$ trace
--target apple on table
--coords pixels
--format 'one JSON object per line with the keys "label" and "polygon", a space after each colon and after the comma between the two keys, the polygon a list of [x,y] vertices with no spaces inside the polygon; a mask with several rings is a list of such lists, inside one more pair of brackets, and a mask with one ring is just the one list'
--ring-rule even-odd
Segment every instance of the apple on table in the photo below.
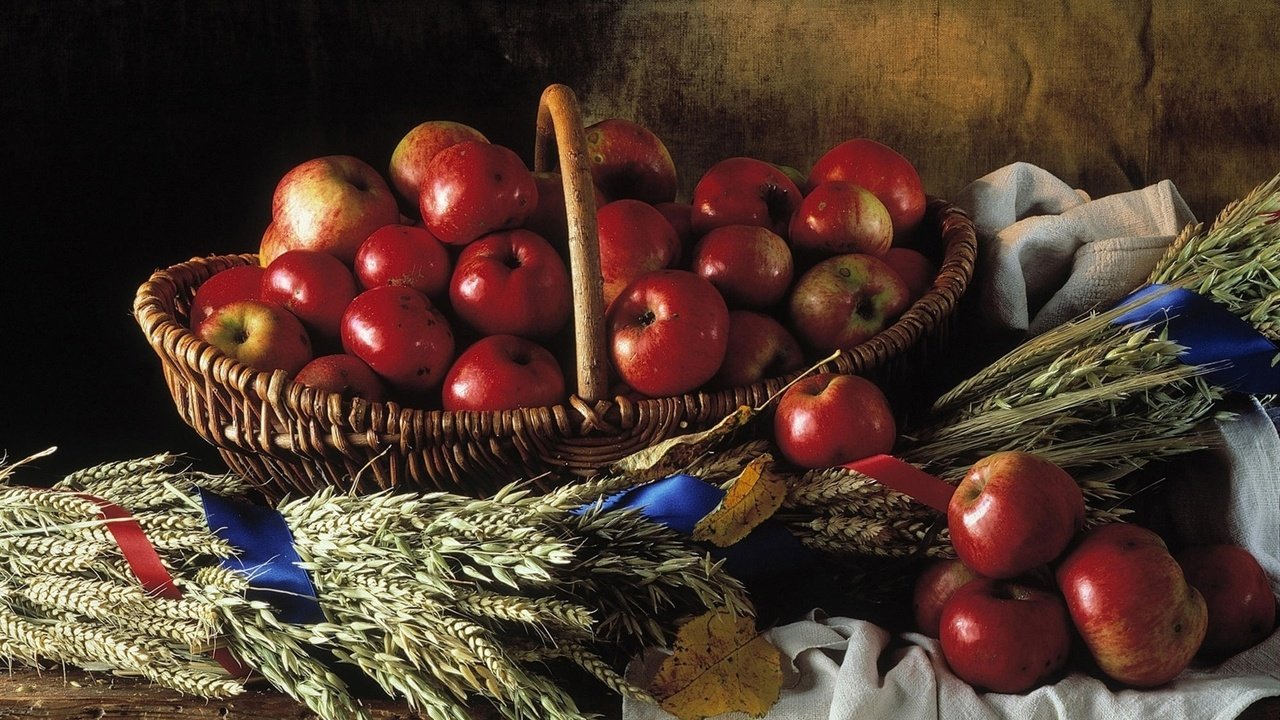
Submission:
{"label": "apple on table", "polygon": [[442,392],[442,405],[446,411],[497,411],[528,407],[533,408],[557,405],[566,399],[565,379],[562,370],[551,352],[534,341],[509,334],[498,334],[481,338],[460,353],[445,376]]}
{"label": "apple on table", "polygon": [[285,250],[306,249],[330,253],[346,264],[351,264],[359,245],[377,228],[400,221],[400,214],[395,195],[377,170],[359,158],[347,155],[331,155],[306,161],[289,170],[278,182],[272,197],[272,220],[261,242],[260,256],[272,258]]}
{"label": "apple on table", "polygon": [[896,439],[896,422],[888,399],[876,384],[861,376],[828,372],[803,377],[789,386],[778,399],[773,422],[774,440],[782,456],[795,466],[813,469],[834,467],[875,455],[890,453]]}
{"label": "apple on table", "polygon": [[529,230],[515,229],[488,234],[466,246],[458,256],[449,284],[449,296],[454,314],[473,330],[482,335],[510,334],[533,339],[547,338],[557,333],[569,323],[572,315],[572,288],[569,272],[561,257],[547,240]]}
{"label": "apple on table", "polygon": [[279,305],[258,299],[241,299],[221,305],[200,323],[197,336],[217,348],[228,356],[255,369],[266,372],[282,370],[292,377],[313,359],[313,351],[309,335],[299,319]]}
{"label": "apple on table", "polygon": [[1260,643],[1275,631],[1277,619],[1277,600],[1265,571],[1255,557],[1244,547],[1227,543],[1188,545],[1174,554],[1189,584],[1198,590],[1205,600],[1208,618],[1205,638],[1197,655],[1207,662],[1218,662]]}

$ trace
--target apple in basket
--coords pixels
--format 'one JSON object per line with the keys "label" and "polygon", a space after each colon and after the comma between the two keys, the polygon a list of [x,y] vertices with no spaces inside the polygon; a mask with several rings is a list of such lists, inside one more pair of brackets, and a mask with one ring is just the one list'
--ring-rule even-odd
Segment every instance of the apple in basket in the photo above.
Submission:
{"label": "apple in basket", "polygon": [[945,558],[931,561],[917,576],[913,585],[912,604],[912,612],[916,628],[920,632],[930,637],[939,638],[942,610],[944,606],[957,589],[982,576],[958,559]]}
{"label": "apple in basket", "polygon": [[572,315],[572,290],[569,272],[562,258],[543,236],[524,229],[489,233],[466,246],[459,255],[449,285],[449,296],[454,314],[481,335],[511,334],[533,339],[550,337],[567,325]]}
{"label": "apple in basket", "polygon": [[1207,631],[1199,652],[1200,657],[1211,662],[1217,662],[1255,645],[1269,636],[1276,629],[1277,603],[1266,574],[1256,558],[1246,548],[1229,544],[1190,545],[1178,551],[1175,556],[1190,585],[1198,590],[1205,599],[1208,615]]}
{"label": "apple in basket", "polygon": [[889,400],[875,383],[861,376],[832,373],[821,373],[801,378],[789,386],[778,399],[773,425],[775,443],[785,460],[801,468],[823,468],[836,466],[874,455],[890,453],[896,438],[896,426]]}
{"label": "apple in basket", "polygon": [[647,272],[629,284],[607,309],[605,321],[611,360],[622,381],[639,393],[652,397],[679,395],[694,390],[711,379],[719,369],[726,355],[729,320],[728,308],[719,293],[709,281],[689,271],[672,269]]}
{"label": "apple in basket", "polygon": [[882,257],[890,247],[893,239],[892,220],[886,207],[873,193],[859,185],[842,181],[829,181],[817,185],[804,198],[791,220],[789,231],[790,242],[797,253],[816,258],[849,253],[864,253]]}
{"label": "apple in basket", "polygon": [[459,122],[448,120],[431,120],[420,123],[408,131],[397,144],[392,153],[389,164],[389,176],[392,185],[403,199],[415,206],[418,202],[426,169],[430,162],[439,151],[464,140],[487,142],[487,138],[475,128]]}
{"label": "apple in basket", "polygon": [[[568,217],[562,175],[555,171],[534,171],[534,176],[538,197],[538,202],[533,212],[526,220],[523,227],[540,235],[547,240],[567,257],[568,229]],[[592,185],[594,208],[598,210],[607,202],[602,192]]]}
{"label": "apple in basket", "polygon": [[260,266],[248,265],[238,265],[221,270],[215,273],[198,286],[194,294],[189,315],[189,325],[193,332],[198,330],[200,323],[214,312],[219,307],[233,301],[244,299],[256,299],[260,297],[261,280],[264,269]]}
{"label": "apple in basket", "polygon": [[446,247],[425,228],[412,225],[395,224],[384,226],[373,232],[359,247],[353,265],[354,273],[361,290],[386,285],[410,287],[435,300],[441,299],[446,295],[452,270],[452,260]]}
{"label": "apple in basket", "polygon": [[755,311],[738,309],[729,311],[728,341],[725,359],[711,383],[716,388],[729,388],[750,385],[768,378],[780,377],[805,367],[805,358],[801,347],[790,331],[772,316]]}
{"label": "apple in basket", "polygon": [[811,168],[809,174],[810,185],[815,188],[822,183],[832,181],[847,181],[862,186],[876,195],[886,207],[892,220],[895,238],[904,239],[921,224],[927,205],[927,199],[921,179],[913,164],[894,149],[869,138],[855,138],[840,143],[825,152]]}
{"label": "apple in basket", "polygon": [[537,186],[532,173],[514,151],[506,147],[476,140],[465,140],[445,148],[436,154],[426,168],[422,182],[419,205],[424,226],[443,242],[452,245],[465,245],[491,231],[520,227],[537,206]]}
{"label": "apple in basket", "polygon": [[933,261],[921,252],[912,248],[898,247],[891,247],[881,258],[902,278],[908,287],[910,298],[913,303],[925,295],[929,290],[938,274],[938,270]]}
{"label": "apple in basket", "polygon": [[197,335],[230,357],[258,370],[268,372],[281,369],[292,377],[314,357],[311,342],[302,322],[287,310],[276,304],[256,299],[244,299],[222,305],[200,323]]}
{"label": "apple in basket", "polygon": [[1187,667],[1205,637],[1208,616],[1204,597],[1191,586],[1160,536],[1152,530],[1130,523],[1114,522],[1087,529],[1056,567],[1056,579],[1076,628],[1100,670],[1114,680],[1137,687],[1153,687],[1169,682]]}
{"label": "apple in basket", "polygon": [[650,271],[671,267],[680,250],[679,240],[673,227],[655,207],[636,199],[621,199],[606,204],[597,210],[597,227],[604,302],[606,309],[632,280]]}
{"label": "apple in basket", "polygon": [[788,302],[788,314],[791,327],[803,344],[816,351],[825,353],[855,347],[885,329],[904,312],[910,303],[910,293],[904,281],[881,259],[868,254],[852,253],[826,258],[807,270],[794,284]]}
{"label": "apple in basket", "polygon": [[352,300],[343,315],[341,336],[344,350],[364,361],[383,379],[398,396],[419,401],[440,385],[454,357],[455,343],[452,330],[447,320],[424,294],[410,288],[391,286],[380,286],[363,291]]}
{"label": "apple in basket", "polygon": [[369,366],[357,357],[344,353],[335,353],[317,357],[306,364],[294,378],[295,382],[315,389],[337,394],[346,399],[358,397],[371,402],[380,402],[386,397],[385,384]]}
{"label": "apple in basket", "polygon": [[696,239],[692,229],[692,208],[691,203],[672,201],[655,204],[654,207],[665,217],[675,230],[679,243],[680,251],[674,261],[673,265],[677,265],[690,256]]}
{"label": "apple in basket", "polygon": [[1051,590],[1020,583],[990,578],[978,578],[957,589],[943,606],[939,635],[940,645],[949,666],[957,676],[974,686],[1001,693],[1023,693],[1045,684],[1064,669],[1069,658],[1072,642],[1071,624],[1062,597]]}
{"label": "apple in basket", "polygon": [[621,118],[608,118],[594,123],[585,128],[584,136],[591,175],[594,183],[610,201],[626,198],[635,199],[651,204],[674,201],[678,188],[676,167],[666,146],[656,134],[639,123]]}
{"label": "apple in basket", "polygon": [[356,280],[349,267],[332,255],[321,251],[298,249],[284,252],[267,265],[262,276],[261,299],[283,306],[301,320],[317,347],[336,349],[339,345],[340,328],[343,314],[348,304],[357,294]]}
{"label": "apple in basket", "polygon": [[783,299],[790,288],[794,272],[794,262],[790,246],[782,237],[764,227],[744,225],[730,225],[712,229],[699,240],[695,246],[691,263],[691,270],[707,279],[721,292],[730,307],[761,309],[771,307]]}
{"label": "apple in basket", "polygon": [[378,171],[360,159],[345,155],[334,155],[312,159],[295,166],[280,179],[273,193],[271,229],[264,237],[260,254],[271,257],[289,249],[307,249],[327,252],[350,265],[360,244],[375,230],[381,226],[398,222],[400,215],[395,196]]}
{"label": "apple in basket", "polygon": [[977,572],[988,577],[1011,578],[1051,562],[1060,556],[1084,524],[1086,508],[1082,491],[1076,481],[1062,468],[1035,454],[1018,451],[990,453],[972,465],[953,493],[947,511],[949,533],[958,557]]}
{"label": "apple in basket", "polygon": [[791,217],[801,203],[801,194],[795,183],[773,164],[747,157],[731,157],[715,163],[698,181],[693,191],[691,224],[695,234],[700,236],[717,227],[729,225],[754,225],[767,228],[786,238]]}
{"label": "apple in basket", "polygon": [[491,411],[508,410],[524,407],[547,407],[563,402],[567,396],[564,375],[552,353],[534,341],[508,334],[498,334],[482,338],[461,352],[446,375],[442,391],[443,409],[451,411]]}

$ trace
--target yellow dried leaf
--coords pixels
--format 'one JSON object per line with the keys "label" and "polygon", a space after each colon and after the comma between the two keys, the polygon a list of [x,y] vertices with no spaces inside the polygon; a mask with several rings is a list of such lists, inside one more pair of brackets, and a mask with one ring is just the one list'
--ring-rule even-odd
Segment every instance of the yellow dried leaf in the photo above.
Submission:
{"label": "yellow dried leaf", "polygon": [[682,720],[699,720],[732,711],[739,711],[754,717],[764,716],[778,699],[782,683],[782,658],[777,649],[762,635],[756,632],[753,619],[723,610],[713,610],[684,624],[678,632],[673,653],[663,661],[649,689],[664,710]]}
{"label": "yellow dried leaf", "polygon": [[667,477],[685,469],[696,460],[709,452],[756,416],[759,410],[746,406],[742,406],[721,420],[714,426],[706,430],[673,437],[620,459],[611,468],[612,473],[628,476],[638,483],[649,482]]}
{"label": "yellow dried leaf", "polygon": [[773,515],[781,506],[786,497],[787,487],[782,477],[771,471],[773,457],[766,453],[754,458],[733,481],[719,505],[699,521],[694,528],[692,536],[695,540],[708,541],[719,547],[727,547],[736,543],[745,537],[760,524]]}

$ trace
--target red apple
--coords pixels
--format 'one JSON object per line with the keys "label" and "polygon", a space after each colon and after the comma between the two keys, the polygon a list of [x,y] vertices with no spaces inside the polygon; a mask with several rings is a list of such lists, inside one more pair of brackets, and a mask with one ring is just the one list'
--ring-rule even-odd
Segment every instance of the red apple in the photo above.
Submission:
{"label": "red apple", "polygon": [[563,402],[566,396],[565,381],[562,371],[551,352],[533,341],[512,335],[500,334],[482,338],[461,352],[446,375],[442,391],[443,409],[450,411],[496,411],[527,407],[547,407]]}
{"label": "red apple", "polygon": [[937,559],[929,563],[918,575],[913,586],[912,606],[913,616],[918,631],[930,637],[939,638],[943,606],[956,590],[981,576],[958,559]]}
{"label": "red apple", "polygon": [[406,133],[397,144],[390,158],[389,175],[392,185],[403,199],[416,206],[420,197],[423,180],[429,163],[439,151],[464,140],[487,142],[487,138],[475,128],[459,122],[447,120],[432,120],[418,124]]}
{"label": "red apple", "polygon": [[572,310],[572,290],[569,272],[561,257],[550,244],[538,234],[522,229],[488,234],[465,247],[459,256],[449,284],[449,295],[453,312],[470,327],[482,335],[511,334],[529,338],[546,338],[560,331],[570,321]]}
{"label": "red apple", "polygon": [[881,258],[902,278],[908,288],[912,304],[925,295],[932,286],[938,272],[936,265],[926,256],[917,250],[901,247],[891,247]]}
{"label": "red apple", "polygon": [[[537,189],[538,202],[533,212],[526,220],[523,227],[540,235],[550,242],[567,257],[568,229],[568,217],[562,175],[554,171],[538,171],[533,173]],[[601,190],[593,186],[594,207],[598,209],[607,202]]]}
{"label": "red apple", "polygon": [[410,288],[391,286],[380,286],[363,291],[352,300],[342,318],[342,343],[346,352],[363,360],[397,393],[414,400],[422,400],[426,394],[439,386],[454,356],[454,336],[448,322],[424,294]]}
{"label": "red apple", "polygon": [[280,305],[298,317],[317,344],[336,347],[339,341],[342,316],[348,304],[357,294],[356,280],[349,268],[334,256],[319,250],[289,250],[279,256],[266,267],[262,276],[260,295],[262,299]]}
{"label": "red apple", "polygon": [[1048,563],[1059,557],[1084,524],[1086,510],[1083,494],[1077,482],[1063,469],[1040,456],[1020,451],[1004,451],[990,454],[976,462],[967,472],[952,495],[947,513],[950,536],[958,557],[978,573],[992,578],[1011,578]]}
{"label": "red apple", "polygon": [[452,269],[452,261],[445,246],[425,228],[403,224],[395,224],[382,227],[372,233],[358,249],[354,262],[354,273],[362,290],[383,285],[393,285],[413,288],[433,299],[442,298],[447,291]]}
{"label": "red apple", "polygon": [[272,241],[287,249],[306,249],[327,252],[350,265],[360,244],[378,227],[398,222],[400,215],[395,196],[379,173],[361,159],[344,155],[335,155],[312,159],[289,170],[276,185],[272,201],[272,232],[280,237]]}
{"label": "red apple", "polygon": [[509,148],[475,140],[465,140],[447,147],[436,154],[426,168],[422,182],[420,208],[424,226],[443,242],[453,245],[465,245],[490,232],[518,227],[524,223],[538,204],[537,187],[533,175],[518,155]]}
{"label": "red apple", "polygon": [[791,285],[794,271],[794,263],[791,250],[786,241],[772,231],[762,227],[745,225],[729,225],[715,228],[702,237],[695,246],[691,263],[691,270],[709,280],[721,293],[731,307],[762,309],[772,306],[784,298]]}
{"label": "red apple", "polygon": [[263,271],[262,266],[240,265],[221,270],[209,277],[197,288],[192,300],[189,316],[189,327],[195,332],[198,328],[200,323],[209,316],[219,307],[233,301],[245,299],[258,299]]}
{"label": "red apple", "polygon": [[818,184],[805,196],[790,222],[789,231],[790,241],[796,252],[813,257],[822,257],[850,253],[863,253],[882,257],[890,247],[893,239],[892,221],[883,203],[867,189],[849,182],[831,181]]}
{"label": "red apple", "polygon": [[1276,599],[1265,572],[1255,557],[1243,547],[1229,544],[1188,546],[1174,554],[1189,584],[1198,590],[1205,599],[1208,615],[1207,631],[1199,652],[1200,657],[1212,662],[1220,661],[1261,642],[1275,630],[1277,616]]}
{"label": "red apple", "polygon": [[692,206],[688,203],[672,201],[653,205],[668,221],[676,232],[680,251],[673,260],[673,266],[677,266],[692,254],[692,248],[696,240],[692,227]]}
{"label": "red apple", "polygon": [[976,687],[1002,693],[1024,693],[1047,683],[1066,666],[1072,642],[1070,621],[1062,598],[1054,592],[1028,585],[989,578],[978,578],[957,589],[943,607],[939,637],[941,648],[949,666],[958,677]]}
{"label": "red apple", "polygon": [[646,127],[627,119],[611,118],[593,123],[585,129],[586,150],[594,183],[610,201],[626,198],[639,200],[651,204],[674,201],[678,187],[676,169],[670,153],[660,138]]}
{"label": "red apple", "polygon": [[636,391],[651,397],[678,395],[693,390],[710,380],[720,367],[727,349],[728,309],[718,291],[705,279],[688,271],[668,269],[652,271],[637,278],[609,305],[606,315],[606,328],[613,365],[624,382]]}
{"label": "red apple", "polygon": [[367,364],[353,355],[342,353],[317,356],[301,369],[294,378],[294,382],[319,390],[337,394],[346,399],[359,397],[371,402],[381,402],[386,396],[385,384]]}
{"label": "red apple", "polygon": [[712,382],[715,387],[726,388],[747,386],[768,378],[781,377],[804,367],[805,359],[799,343],[783,325],[771,316],[748,310],[730,310],[729,316],[728,338],[725,358]]}
{"label": "red apple", "polygon": [[889,401],[876,384],[860,376],[831,373],[820,373],[802,378],[788,387],[778,400],[773,425],[775,443],[783,457],[792,464],[802,468],[822,468],[833,467],[878,454],[887,454],[892,450],[896,436],[896,424]]}
{"label": "red apple", "polygon": [[791,218],[801,202],[801,194],[794,182],[775,166],[757,159],[745,157],[734,157],[716,162],[699,180],[693,191],[691,223],[694,233],[700,236],[717,227],[729,225],[754,225],[767,228],[781,236],[786,237]]}
{"label": "red apple", "polygon": [[777,163],[770,163],[795,183],[802,195],[807,195],[811,189],[806,175],[796,167],[790,165]]}
{"label": "red apple", "polygon": [[790,326],[804,344],[817,351],[826,353],[841,349],[849,349],[869,339],[887,327],[905,311],[910,302],[910,294],[904,281],[882,260],[874,256],[854,253],[836,256],[822,260],[804,273],[794,284],[788,302]]}
{"label": "red apple", "polygon": [[846,181],[860,185],[875,194],[886,207],[892,220],[895,236],[904,236],[914,231],[920,224],[926,210],[927,198],[919,175],[912,163],[895,150],[877,141],[865,138],[858,138],[845,141],[828,150],[812,167],[809,174],[809,183],[815,188],[821,183],[831,181]]}
{"label": "red apple", "polygon": [[259,266],[264,268],[273,260],[288,249],[287,238],[278,231],[275,222],[270,222],[265,229],[259,243],[258,256]]}
{"label": "red apple", "polygon": [[312,359],[313,353],[310,339],[300,320],[279,305],[255,299],[242,299],[222,305],[200,323],[197,335],[230,357],[260,371],[282,370],[292,376]]}
{"label": "red apple", "polygon": [[606,308],[633,279],[651,271],[671,267],[680,248],[675,230],[656,208],[639,200],[621,199],[606,204],[597,210],[597,225],[604,303]]}
{"label": "red apple", "polygon": [[1169,682],[1185,669],[1198,650],[1206,634],[1208,616],[1204,597],[1190,584],[1160,536],[1149,529],[1129,523],[1117,522],[1094,527],[1085,532],[1056,568],[1056,582],[1064,596],[1074,625],[1101,671],[1114,680],[1137,687],[1153,687]]}

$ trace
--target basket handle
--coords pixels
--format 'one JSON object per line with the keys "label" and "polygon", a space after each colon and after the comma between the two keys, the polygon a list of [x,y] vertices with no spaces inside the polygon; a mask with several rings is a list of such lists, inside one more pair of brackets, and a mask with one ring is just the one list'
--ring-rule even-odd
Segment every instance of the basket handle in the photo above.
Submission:
{"label": "basket handle", "polygon": [[577,98],[569,87],[555,83],[545,89],[539,103],[534,154],[534,171],[546,171],[549,167],[549,156],[553,141],[558,150],[559,167],[562,177],[568,221],[570,268],[573,279],[573,297],[577,367],[577,395],[590,404],[608,397],[603,293],[593,181],[591,176],[582,119]]}

